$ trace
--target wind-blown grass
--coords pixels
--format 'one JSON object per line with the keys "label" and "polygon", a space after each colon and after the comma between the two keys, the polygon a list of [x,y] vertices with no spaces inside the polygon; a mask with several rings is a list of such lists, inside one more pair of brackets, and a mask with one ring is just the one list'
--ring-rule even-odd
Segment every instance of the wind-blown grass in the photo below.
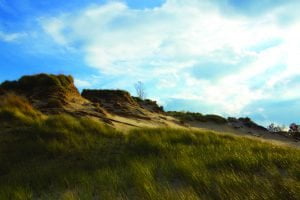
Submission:
{"label": "wind-blown grass", "polygon": [[[186,130],[164,129],[136,129],[127,134],[123,134],[95,120],[86,118],[76,118],[65,115],[48,116],[40,117],[38,112],[33,109],[31,114],[24,114],[30,110],[10,104],[3,113],[4,107],[0,106],[1,126],[0,139],[0,199],[300,199],[300,151],[296,149],[271,145],[253,140],[225,135],[218,135],[212,132],[203,132]],[[5,115],[17,111],[28,118],[26,122],[8,128],[2,124],[12,123],[12,118],[7,121]],[[13,121],[25,120],[17,114]]]}
{"label": "wind-blown grass", "polygon": [[0,123],[2,127],[5,125],[10,127],[14,127],[17,125],[22,125],[36,123],[42,116],[42,114],[34,109],[26,99],[26,98],[18,96],[12,93],[8,93],[8,94],[1,96],[0,97]]}

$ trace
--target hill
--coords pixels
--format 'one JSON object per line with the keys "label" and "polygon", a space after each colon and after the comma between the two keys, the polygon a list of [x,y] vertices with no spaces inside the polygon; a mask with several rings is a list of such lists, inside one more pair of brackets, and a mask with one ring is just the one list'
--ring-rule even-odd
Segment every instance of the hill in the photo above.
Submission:
{"label": "hill", "polygon": [[17,81],[8,81],[0,84],[0,199],[300,199],[300,150],[291,146],[291,140],[277,139],[289,145],[278,145],[268,139],[258,140],[271,134],[248,118],[225,118],[215,115],[203,115],[199,113],[166,112],[153,100],[143,100],[131,96],[128,92],[119,90],[83,90],[81,95],[74,86],[72,76],[40,74],[39,75],[23,77]]}
{"label": "hill", "polygon": [[40,74],[32,76],[22,76],[19,80],[15,81],[7,81],[3,82],[0,86],[0,92],[2,89],[2,94],[9,93],[14,93],[25,97],[33,106],[33,107],[46,114],[51,114],[66,113],[74,115],[95,115],[99,117],[105,117],[105,110],[98,105],[90,102],[83,98],[78,91],[74,84],[73,78],[70,76],[60,75]]}
{"label": "hill", "polygon": [[232,136],[208,131],[162,128],[151,129],[145,128],[132,130],[126,133],[116,130],[93,118],[85,117],[76,117],[63,114],[53,115],[45,115],[36,110],[26,99],[10,95],[0,102],[0,195],[0,199],[300,199],[300,150],[292,148],[274,145],[252,139]]}
{"label": "hill", "polygon": [[117,90],[83,90],[82,92],[82,96],[87,99],[91,101],[91,102],[98,103],[103,106],[106,110],[113,114],[119,115],[127,117],[135,117],[143,119],[150,119],[147,114],[148,111],[142,108],[131,96],[127,91]]}
{"label": "hill", "polygon": [[170,117],[166,116],[162,117],[163,111],[154,101],[148,100],[141,100],[131,96],[128,92],[119,90],[83,90],[82,96],[78,91],[71,76],[62,75],[38,74],[37,75],[25,76],[16,81],[5,81],[0,86],[0,95],[4,95],[10,93],[17,94],[27,99],[34,108],[45,114],[59,114],[63,113],[75,116],[87,116],[96,118],[115,127],[125,128],[146,126],[150,127],[168,125],[176,126],[176,119],[169,119]]}
{"label": "hill", "polygon": [[182,128],[211,130],[232,133],[237,135],[259,137],[259,138],[295,146],[299,146],[299,138],[291,137],[287,134],[277,134],[271,133],[265,128],[257,124],[248,118],[229,118],[227,119],[217,115],[204,115],[200,113],[182,112],[171,111],[165,112],[162,106],[159,106],[156,101],[131,96],[127,91],[117,90],[96,90],[84,89],[80,95],[71,76],[62,75],[38,74],[37,75],[25,76],[16,81],[5,81],[0,86],[0,96],[5,94],[14,93],[22,96],[27,99],[34,108],[45,114],[60,114],[65,113],[76,117],[81,116],[86,116],[94,118],[123,131],[139,127],[163,127]]}

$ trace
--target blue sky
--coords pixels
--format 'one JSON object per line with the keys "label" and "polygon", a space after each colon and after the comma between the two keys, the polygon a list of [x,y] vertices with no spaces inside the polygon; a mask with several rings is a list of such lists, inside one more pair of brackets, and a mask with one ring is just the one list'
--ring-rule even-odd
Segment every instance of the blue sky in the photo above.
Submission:
{"label": "blue sky", "polygon": [[118,1],[104,0],[75,0],[71,1],[47,0],[40,1],[32,0],[0,0],[0,81],[16,79],[23,75],[40,73],[69,74],[74,75],[77,88],[115,88],[128,90],[134,94],[134,83],[138,81],[144,82],[148,97],[157,100],[168,110],[186,110],[198,112],[220,114],[226,116],[248,116],[265,125],[272,122],[279,124],[300,123],[300,40],[300,16],[299,12],[300,4],[297,0],[148,0],[122,0]]}

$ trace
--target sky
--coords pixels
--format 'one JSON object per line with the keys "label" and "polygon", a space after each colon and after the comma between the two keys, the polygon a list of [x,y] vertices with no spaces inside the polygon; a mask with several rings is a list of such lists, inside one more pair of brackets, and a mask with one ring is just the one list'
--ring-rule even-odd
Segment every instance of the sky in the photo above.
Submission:
{"label": "sky", "polygon": [[292,122],[300,123],[300,15],[300,1],[296,0],[128,0],[74,0],[70,1],[50,0],[0,0],[0,81],[17,79],[24,75],[41,73],[68,74],[73,75],[77,88],[112,89],[123,89],[135,94],[134,83],[142,80],[146,89],[147,97],[156,100],[167,110],[172,110],[219,114],[225,116],[243,117],[247,116],[264,125],[272,123],[288,125]]}

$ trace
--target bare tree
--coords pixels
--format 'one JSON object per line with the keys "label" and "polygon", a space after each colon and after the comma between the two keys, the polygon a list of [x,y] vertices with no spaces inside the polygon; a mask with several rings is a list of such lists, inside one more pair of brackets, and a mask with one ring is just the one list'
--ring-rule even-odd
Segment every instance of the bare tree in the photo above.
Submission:
{"label": "bare tree", "polygon": [[136,84],[135,82],[134,88],[135,86],[136,93],[139,98],[144,99],[146,97],[145,88],[144,84],[140,81],[139,80]]}

